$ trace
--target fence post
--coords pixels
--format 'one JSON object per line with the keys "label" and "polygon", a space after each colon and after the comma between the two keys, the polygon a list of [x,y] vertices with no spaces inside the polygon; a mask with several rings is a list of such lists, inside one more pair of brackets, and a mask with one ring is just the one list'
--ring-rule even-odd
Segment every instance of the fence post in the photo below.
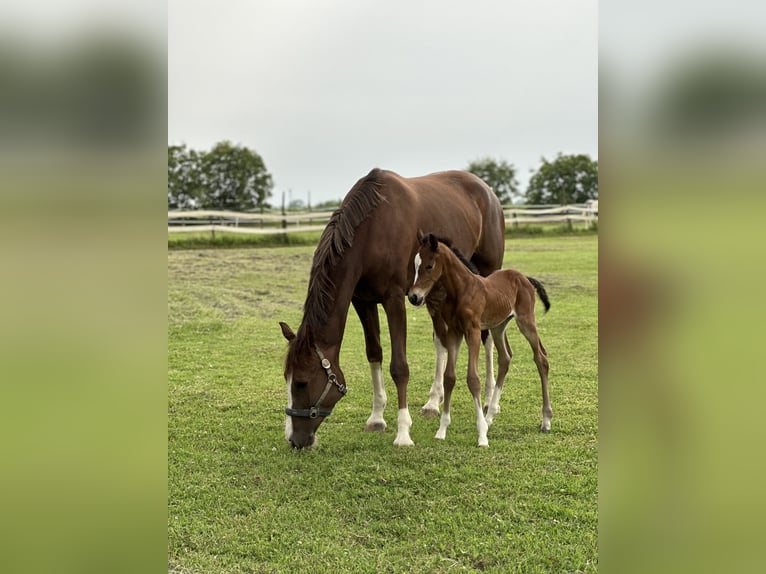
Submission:
{"label": "fence post", "polygon": [[285,204],[285,193],[283,190],[282,195],[282,199],[281,212],[284,218],[281,223],[282,223],[282,229],[286,229],[287,225],[286,217]]}

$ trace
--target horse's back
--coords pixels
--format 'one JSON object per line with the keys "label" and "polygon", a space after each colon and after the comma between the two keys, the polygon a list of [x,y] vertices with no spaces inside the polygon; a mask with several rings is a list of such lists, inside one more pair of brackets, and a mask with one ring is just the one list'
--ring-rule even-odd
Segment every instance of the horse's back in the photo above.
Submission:
{"label": "horse's back", "polygon": [[480,178],[469,172],[452,170],[411,178],[405,178],[391,171],[381,170],[382,179],[385,183],[383,191],[391,208],[399,215],[412,215],[404,218],[409,225],[414,219],[418,229],[448,238],[462,251],[469,254],[479,253],[494,266],[482,273],[487,274],[501,266],[504,247],[504,237],[505,225],[502,207],[492,189]]}
{"label": "horse's back", "polygon": [[485,182],[471,173],[462,171],[445,171],[417,177],[408,178],[391,171],[375,168],[355,186],[361,189],[365,181],[374,183],[375,192],[383,198],[364,224],[365,243],[363,261],[367,287],[380,294],[394,286],[406,290],[414,277],[413,259],[417,248],[417,234],[418,230],[449,238],[456,247],[473,259],[482,274],[486,275],[501,267],[504,248],[504,220],[502,208],[495,194]]}

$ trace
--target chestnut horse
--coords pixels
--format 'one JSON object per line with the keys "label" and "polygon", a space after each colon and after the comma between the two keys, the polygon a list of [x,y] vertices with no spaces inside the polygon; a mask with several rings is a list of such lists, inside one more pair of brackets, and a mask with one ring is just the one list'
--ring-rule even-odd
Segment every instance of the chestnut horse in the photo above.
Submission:
{"label": "chestnut horse", "polygon": [[[353,306],[362,323],[373,388],[372,412],[364,430],[383,431],[387,427],[383,415],[387,400],[383,382],[381,341],[377,304],[382,304],[387,318],[391,341],[390,373],[397,388],[398,412],[395,446],[413,445],[410,435],[411,420],[407,400],[409,369],[406,354],[406,293],[414,278],[412,261],[418,248],[417,230],[426,228],[450,237],[485,276],[501,267],[504,253],[504,215],[498,199],[490,187],[475,175],[460,171],[442,172],[416,178],[404,178],[393,172],[375,168],[356,183],[333,214],[321,237],[314,255],[301,325],[295,333],[286,323],[280,323],[283,335],[289,342],[284,372],[288,393],[288,401],[285,437],[295,448],[314,445],[317,429],[346,391],[346,380],[338,362],[349,306]],[[434,320],[436,332],[438,317],[436,313]]]}
{"label": "chestnut horse", "polygon": [[[542,431],[550,431],[552,412],[548,392],[548,365],[547,352],[538,335],[534,311],[536,290],[548,312],[550,304],[546,291],[538,281],[512,269],[498,270],[486,277],[474,274],[461,260],[459,250],[441,241],[432,234],[425,235],[418,231],[419,248],[414,260],[415,279],[407,295],[413,305],[421,305],[435,287],[444,289],[446,296],[440,311],[447,326],[447,364],[444,379],[444,403],[440,426],[434,438],[445,439],[450,420],[450,401],[456,378],[455,366],[462,338],[465,337],[469,350],[467,382],[475,403],[479,446],[488,447],[487,431],[499,409],[499,402],[512,354],[506,335],[506,328],[511,319],[516,318],[518,328],[531,345],[542,386]],[[489,329],[498,352],[498,376],[485,416],[481,404],[479,375],[477,365],[482,329]]]}

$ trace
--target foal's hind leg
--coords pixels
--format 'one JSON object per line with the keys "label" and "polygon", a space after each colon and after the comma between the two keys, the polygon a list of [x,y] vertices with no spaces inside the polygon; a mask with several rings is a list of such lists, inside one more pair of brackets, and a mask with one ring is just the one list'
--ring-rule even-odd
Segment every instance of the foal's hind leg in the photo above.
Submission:
{"label": "foal's hind leg", "polygon": [[496,383],[494,376],[494,371],[493,358],[494,360],[493,343],[494,337],[491,331],[482,331],[483,343],[485,351],[485,359],[486,371],[484,401],[484,406],[483,410],[486,416],[490,402],[492,394],[494,391]]}
{"label": "foal's hind leg", "polygon": [[532,349],[534,360],[540,376],[542,389],[542,422],[540,430],[544,432],[550,431],[552,414],[548,391],[548,379],[549,365],[546,351],[539,337],[534,320],[534,313],[532,312],[517,316],[517,322],[519,329],[529,342]]}
{"label": "foal's hind leg", "polygon": [[512,351],[507,339],[506,334],[507,325],[511,318],[510,317],[500,325],[492,329],[492,335],[498,354],[498,376],[491,396],[488,400],[488,407],[486,413],[486,420],[488,425],[491,425],[495,417],[500,410],[499,402],[502,392],[505,378],[507,374],[512,356]]}

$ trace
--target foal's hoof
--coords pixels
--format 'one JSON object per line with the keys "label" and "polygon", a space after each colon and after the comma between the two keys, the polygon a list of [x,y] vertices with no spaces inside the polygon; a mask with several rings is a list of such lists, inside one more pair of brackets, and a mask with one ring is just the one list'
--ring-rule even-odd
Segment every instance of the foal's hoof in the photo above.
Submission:
{"label": "foal's hoof", "polygon": [[424,406],[420,412],[421,416],[428,418],[434,418],[439,417],[440,413],[438,408]]}
{"label": "foal's hoof", "polygon": [[549,421],[541,423],[540,432],[544,432],[545,433],[550,432],[551,428],[551,424],[550,421]]}
{"label": "foal's hoof", "polygon": [[387,424],[383,421],[377,421],[373,422],[368,422],[365,427],[365,432],[382,432],[386,430]]}

